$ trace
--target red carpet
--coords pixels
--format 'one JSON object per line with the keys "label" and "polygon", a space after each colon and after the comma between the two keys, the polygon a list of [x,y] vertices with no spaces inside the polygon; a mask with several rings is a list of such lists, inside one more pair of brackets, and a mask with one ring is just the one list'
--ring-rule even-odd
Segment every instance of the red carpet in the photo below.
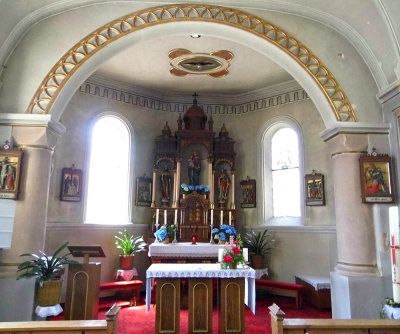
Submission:
{"label": "red carpet", "polygon": [[[304,304],[302,308],[298,310],[295,307],[295,303],[294,298],[270,295],[258,295],[256,310],[256,316],[247,308],[245,316],[246,322],[246,333],[271,333],[270,319],[268,307],[275,302],[286,314],[286,318],[331,318],[331,311],[320,311],[308,304]],[[155,307],[151,306],[150,310],[147,314],[144,304],[142,300],[136,307],[122,307],[119,316],[119,322],[118,333],[121,334],[141,333],[146,334],[154,333],[155,321]],[[182,310],[181,314],[180,329],[182,334],[186,334],[188,325],[188,314],[187,310]],[[105,319],[105,313],[114,301],[109,299],[102,299],[101,304],[101,310],[99,313],[99,319]],[[218,321],[217,312],[214,310],[213,321],[213,332],[218,334]]]}

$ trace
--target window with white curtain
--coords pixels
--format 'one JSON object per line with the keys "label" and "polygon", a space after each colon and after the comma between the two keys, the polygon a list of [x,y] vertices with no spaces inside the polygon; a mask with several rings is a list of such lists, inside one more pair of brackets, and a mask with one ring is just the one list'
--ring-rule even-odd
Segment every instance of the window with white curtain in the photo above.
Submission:
{"label": "window with white curtain", "polygon": [[283,217],[287,216],[296,217],[301,217],[300,202],[300,182],[299,163],[298,140],[296,132],[290,128],[282,128],[275,132],[271,141],[271,159],[273,211],[273,217]]}
{"label": "window with white curtain", "polygon": [[96,119],[92,128],[90,147],[90,157],[88,175],[87,200],[86,205],[86,223],[107,224],[123,224],[130,222],[130,189],[131,179],[130,174],[131,152],[131,132],[126,123],[120,117],[113,115],[105,115]]}

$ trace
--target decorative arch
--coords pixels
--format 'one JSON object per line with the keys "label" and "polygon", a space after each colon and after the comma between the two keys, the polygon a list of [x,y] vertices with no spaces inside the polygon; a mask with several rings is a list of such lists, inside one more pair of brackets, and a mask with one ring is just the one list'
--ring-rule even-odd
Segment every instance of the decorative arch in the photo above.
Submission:
{"label": "decorative arch", "polygon": [[172,5],[161,6],[138,11],[108,23],[85,37],[67,52],[50,71],[39,86],[28,107],[26,113],[32,113],[45,114],[50,113],[53,104],[62,89],[78,69],[95,54],[109,44],[133,32],[159,24],[183,21],[194,21],[218,23],[234,27],[254,34],[271,43],[283,51],[298,63],[311,77],[325,97],[331,108],[337,121],[357,121],[355,113],[346,95],[330,71],[307,47],[278,27],[250,14],[234,9],[219,6],[199,4],[176,4]]}

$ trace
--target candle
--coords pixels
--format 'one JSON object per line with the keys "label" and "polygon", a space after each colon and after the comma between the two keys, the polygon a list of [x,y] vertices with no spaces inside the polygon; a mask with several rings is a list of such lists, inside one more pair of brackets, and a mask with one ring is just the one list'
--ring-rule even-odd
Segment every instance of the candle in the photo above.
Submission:
{"label": "candle", "polygon": [[398,250],[399,244],[399,229],[398,208],[396,207],[389,207],[390,237],[390,244],[392,264],[392,271],[393,293],[393,299],[395,303],[400,303],[400,258],[399,260],[400,255],[399,248]]}
{"label": "candle", "polygon": [[223,223],[223,210],[221,210],[220,213],[220,225],[224,224]]}
{"label": "candle", "polygon": [[223,262],[223,258],[224,250],[225,249],[221,248],[219,249],[218,250],[218,262]]}
{"label": "candle", "polygon": [[159,222],[159,209],[156,209],[156,226],[158,226]]}
{"label": "candle", "polygon": [[211,226],[213,226],[213,209],[211,209],[211,214],[210,212],[211,220]]}
{"label": "candle", "polygon": [[175,209],[175,215],[174,220],[174,224],[177,225],[177,211],[179,210]]}
{"label": "candle", "polygon": [[248,262],[248,248],[243,248],[243,255],[245,262]]}
{"label": "candle", "polygon": [[167,210],[164,210],[164,225],[167,225]]}
{"label": "candle", "polygon": [[233,212],[229,211],[229,225],[231,225],[232,219],[232,213]]}

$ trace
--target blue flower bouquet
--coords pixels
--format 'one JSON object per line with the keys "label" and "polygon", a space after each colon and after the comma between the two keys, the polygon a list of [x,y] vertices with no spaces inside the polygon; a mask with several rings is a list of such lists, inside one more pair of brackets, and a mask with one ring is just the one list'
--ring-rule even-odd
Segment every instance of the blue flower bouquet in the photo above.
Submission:
{"label": "blue flower bouquet", "polygon": [[212,231],[215,240],[219,240],[224,242],[229,241],[229,238],[232,234],[232,236],[236,236],[237,235],[237,231],[236,230],[233,226],[229,226],[229,225],[224,224],[217,228],[213,228]]}

